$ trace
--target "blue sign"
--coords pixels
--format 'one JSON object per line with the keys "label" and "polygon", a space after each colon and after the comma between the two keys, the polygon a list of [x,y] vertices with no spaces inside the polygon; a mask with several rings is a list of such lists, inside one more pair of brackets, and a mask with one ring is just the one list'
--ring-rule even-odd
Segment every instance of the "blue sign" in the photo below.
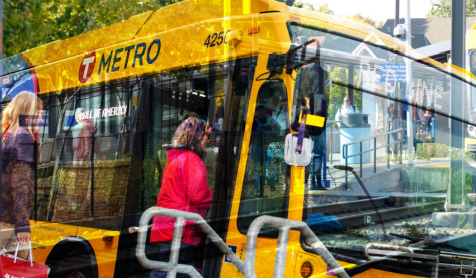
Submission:
{"label": "blue sign", "polygon": [[435,136],[435,117],[433,117],[435,116],[431,117],[431,136],[434,140]]}
{"label": "blue sign", "polygon": [[67,111],[65,112],[64,121],[64,129],[69,129],[69,128],[74,126],[78,123],[77,122],[75,118],[74,111]]}
{"label": "blue sign", "polygon": [[383,69],[379,69],[379,75],[381,76],[379,81],[382,82],[406,82],[406,65],[404,64],[398,64],[392,63],[390,64],[380,64],[381,68]]}
{"label": "blue sign", "polygon": [[[228,245],[228,246],[233,252],[234,253],[236,254],[237,252],[237,246],[232,245]],[[232,263],[230,259],[226,256],[225,257],[224,262],[227,263]]]}
{"label": "blue sign", "polygon": [[35,81],[31,73],[25,73],[25,74],[21,76],[17,79],[13,81],[14,80],[9,80],[9,84],[5,84],[7,79],[5,77],[3,81],[4,85],[1,89],[1,100],[12,99],[22,91],[26,91],[34,93],[35,91],[35,87],[34,83]]}

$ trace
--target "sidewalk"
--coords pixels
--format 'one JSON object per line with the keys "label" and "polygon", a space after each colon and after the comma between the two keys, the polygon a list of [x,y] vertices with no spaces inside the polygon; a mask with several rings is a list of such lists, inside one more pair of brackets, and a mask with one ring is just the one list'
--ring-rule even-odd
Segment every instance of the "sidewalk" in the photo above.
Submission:
{"label": "sidewalk", "polygon": [[[377,162],[375,165],[375,171],[373,162],[362,164],[362,173],[360,169],[360,164],[348,164],[361,178],[368,191],[376,193],[379,192],[396,192],[394,193],[403,191],[401,181],[402,181],[401,170],[406,168],[409,165],[404,153],[401,165],[399,160],[391,160],[387,165],[387,162]],[[360,186],[352,173],[346,171],[335,169],[333,165],[341,165],[339,153],[332,155],[332,161],[327,161],[327,166],[326,177],[330,184],[330,190],[333,191],[337,190],[340,191],[361,191]],[[420,169],[425,168],[449,168],[450,160],[445,159],[433,160],[417,160],[413,159],[413,167]],[[384,160],[385,158],[381,156],[380,161]],[[346,184],[346,174],[347,176],[347,187]],[[476,167],[476,163],[472,166]]]}

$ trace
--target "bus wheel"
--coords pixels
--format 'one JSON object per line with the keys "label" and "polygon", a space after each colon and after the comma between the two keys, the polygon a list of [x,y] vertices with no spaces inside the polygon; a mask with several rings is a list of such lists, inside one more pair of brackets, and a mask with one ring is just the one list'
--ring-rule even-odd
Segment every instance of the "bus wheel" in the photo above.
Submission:
{"label": "bus wheel", "polygon": [[86,275],[82,272],[79,271],[75,271],[71,273],[65,278],[86,278],[89,276],[84,276]]}
{"label": "bus wheel", "polygon": [[56,260],[50,265],[51,269],[50,273],[49,278],[94,278],[92,268],[89,262],[88,257],[84,254],[71,256],[68,256],[64,258]]}

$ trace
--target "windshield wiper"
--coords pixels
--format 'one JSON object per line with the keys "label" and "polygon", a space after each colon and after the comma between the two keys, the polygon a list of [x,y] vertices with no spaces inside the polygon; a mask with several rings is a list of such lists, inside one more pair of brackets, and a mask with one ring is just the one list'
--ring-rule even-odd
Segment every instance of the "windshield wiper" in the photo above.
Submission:
{"label": "windshield wiper", "polygon": [[427,244],[431,246],[441,247],[445,248],[449,248],[454,250],[466,252],[470,252],[470,250],[458,247],[447,243],[435,241],[435,240],[405,235],[400,234],[390,233],[390,235],[406,239],[410,241],[416,243],[411,246],[414,247]]}
{"label": "windshield wiper", "polygon": [[373,201],[373,200],[362,181],[358,175],[353,169],[352,167],[340,165],[334,165],[334,168],[341,170],[350,171],[355,177],[364,192],[372,205],[378,217],[382,227],[383,231],[385,237],[387,237],[387,233],[385,227],[385,225],[383,219],[380,214],[378,208]]}

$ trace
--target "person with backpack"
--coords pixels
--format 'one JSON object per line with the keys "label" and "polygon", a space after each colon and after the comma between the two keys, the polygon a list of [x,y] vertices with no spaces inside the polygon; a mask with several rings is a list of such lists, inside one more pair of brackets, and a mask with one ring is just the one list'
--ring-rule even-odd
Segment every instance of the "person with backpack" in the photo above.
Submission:
{"label": "person with backpack", "polygon": [[344,103],[338,110],[335,116],[335,121],[341,121],[341,116],[344,115],[354,113],[359,113],[359,111],[355,106],[351,104],[350,98],[347,95],[344,99]]}

